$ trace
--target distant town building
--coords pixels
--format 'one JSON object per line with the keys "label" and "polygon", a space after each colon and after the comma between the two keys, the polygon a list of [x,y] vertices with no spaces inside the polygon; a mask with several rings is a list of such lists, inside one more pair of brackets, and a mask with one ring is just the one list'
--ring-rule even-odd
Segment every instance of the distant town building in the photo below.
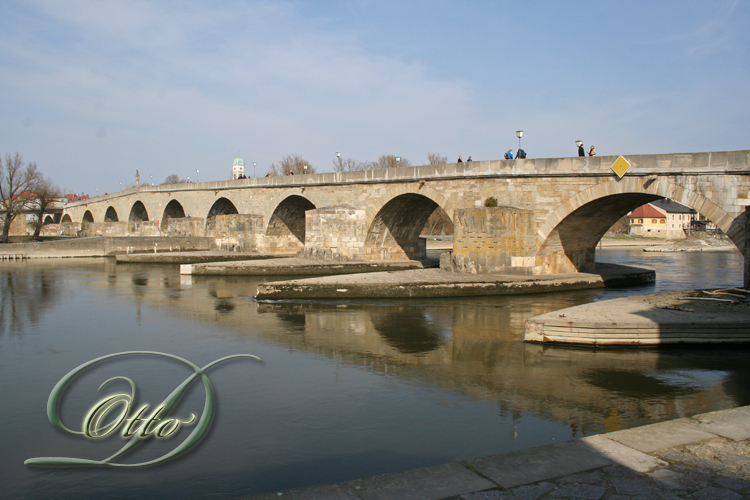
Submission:
{"label": "distant town building", "polygon": [[695,227],[694,221],[699,219],[697,212],[672,200],[666,199],[661,199],[639,207],[629,214],[629,234],[670,239],[681,239],[687,237]]}
{"label": "distant town building", "polygon": [[232,168],[232,179],[235,180],[241,177],[242,175],[243,179],[245,175],[244,172],[244,163],[243,159],[238,157],[234,160]]}

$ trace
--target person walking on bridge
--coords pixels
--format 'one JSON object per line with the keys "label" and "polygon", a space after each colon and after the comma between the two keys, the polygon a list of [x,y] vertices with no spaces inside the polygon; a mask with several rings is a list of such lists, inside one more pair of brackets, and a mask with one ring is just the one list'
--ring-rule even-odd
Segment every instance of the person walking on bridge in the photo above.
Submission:
{"label": "person walking on bridge", "polygon": [[462,157],[462,155],[459,155],[457,162],[457,163],[461,163],[463,162]]}
{"label": "person walking on bridge", "polygon": [[509,160],[514,158],[512,148],[505,153],[504,158],[507,160]]}
{"label": "person walking on bridge", "polygon": [[589,156],[596,156],[597,153],[596,152],[594,145],[592,145],[588,153]]}
{"label": "person walking on bridge", "polygon": [[578,156],[581,157],[585,157],[586,155],[583,143],[581,143],[578,148]]}

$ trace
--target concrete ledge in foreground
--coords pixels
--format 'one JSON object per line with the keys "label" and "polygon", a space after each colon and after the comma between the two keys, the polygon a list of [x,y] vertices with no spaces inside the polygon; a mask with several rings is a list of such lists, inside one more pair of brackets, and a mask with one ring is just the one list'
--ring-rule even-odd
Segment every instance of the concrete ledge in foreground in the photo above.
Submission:
{"label": "concrete ledge in foreground", "polygon": [[613,498],[663,498],[740,499],[750,496],[750,406],[699,415],[545,446],[459,462],[338,483],[263,494],[241,498],[247,500],[296,499],[396,500],[430,500],[449,499],[476,500],[534,498],[583,498],[590,499]]}
{"label": "concrete ledge in foreground", "polygon": [[189,252],[174,252],[148,253],[117,255],[115,258],[117,263],[137,263],[160,264],[189,264],[230,261],[240,261],[272,259],[291,257],[295,254],[284,255],[274,254],[260,254],[214,251],[199,251]]}
{"label": "concrete ledge in foreground", "polygon": [[532,342],[598,345],[637,346],[649,346],[680,343],[750,343],[750,298],[746,298],[750,292],[734,290],[731,295],[697,291],[675,292],[622,298],[571,307],[531,318],[526,321],[524,340]]}
{"label": "concrete ledge in foreground", "polygon": [[258,300],[328,298],[421,298],[519,294],[553,292],[557,291],[650,283],[655,280],[655,272],[649,269],[611,264],[597,264],[596,273],[575,273],[543,276],[487,275],[457,273],[436,269],[372,273],[364,275],[349,275],[285,281],[260,284],[256,296]]}
{"label": "concrete ledge in foreground", "polygon": [[330,275],[370,273],[382,271],[398,271],[412,269],[424,269],[424,263],[417,261],[386,261],[380,262],[358,261],[327,261],[299,258],[286,258],[258,261],[219,262],[190,265],[192,264],[181,265],[180,274],[205,275],[228,275],[237,276],[274,275],[279,276],[320,275]]}

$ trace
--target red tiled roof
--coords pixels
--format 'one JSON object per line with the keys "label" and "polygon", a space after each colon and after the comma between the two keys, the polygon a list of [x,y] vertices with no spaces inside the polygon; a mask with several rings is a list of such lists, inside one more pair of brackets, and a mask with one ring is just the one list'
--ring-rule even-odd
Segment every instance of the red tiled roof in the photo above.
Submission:
{"label": "red tiled roof", "polygon": [[631,213],[629,217],[634,218],[666,218],[666,216],[650,205],[646,204],[636,209]]}

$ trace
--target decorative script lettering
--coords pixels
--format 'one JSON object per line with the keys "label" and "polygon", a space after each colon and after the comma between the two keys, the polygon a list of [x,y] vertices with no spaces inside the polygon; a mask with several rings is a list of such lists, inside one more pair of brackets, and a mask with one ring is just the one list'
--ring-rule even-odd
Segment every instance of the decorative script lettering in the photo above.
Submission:
{"label": "decorative script lettering", "polygon": [[[170,354],[148,351],[130,351],[107,355],[82,364],[64,376],[54,387],[48,399],[47,414],[52,425],[65,432],[95,439],[106,437],[120,430],[121,436],[129,441],[112,456],[101,460],[67,457],[42,457],[27,459],[24,464],[36,467],[137,467],[157,464],[177,457],[187,452],[200,442],[210,428],[216,408],[216,396],[205,370],[231,358],[250,358],[261,361],[256,355],[240,354],[221,358],[201,368],[187,360]],[[154,355],[181,361],[193,369],[193,373],[168,395],[164,401],[149,412],[149,405],[144,404],[134,411],[135,383],[127,377],[121,376],[111,378],[102,383],[99,389],[112,380],[124,380],[130,385],[131,393],[118,393],[107,396],[95,404],[84,417],[81,431],[70,430],[62,421],[59,414],[59,408],[65,389],[80,373],[94,365],[113,358],[128,355]],[[169,452],[155,459],[139,463],[123,463],[114,461],[151,437],[164,439],[173,436],[181,425],[195,425],[188,437]],[[193,382],[199,379],[203,382],[206,396],[203,412],[196,422],[196,416],[192,415],[187,421],[169,415]]]}

